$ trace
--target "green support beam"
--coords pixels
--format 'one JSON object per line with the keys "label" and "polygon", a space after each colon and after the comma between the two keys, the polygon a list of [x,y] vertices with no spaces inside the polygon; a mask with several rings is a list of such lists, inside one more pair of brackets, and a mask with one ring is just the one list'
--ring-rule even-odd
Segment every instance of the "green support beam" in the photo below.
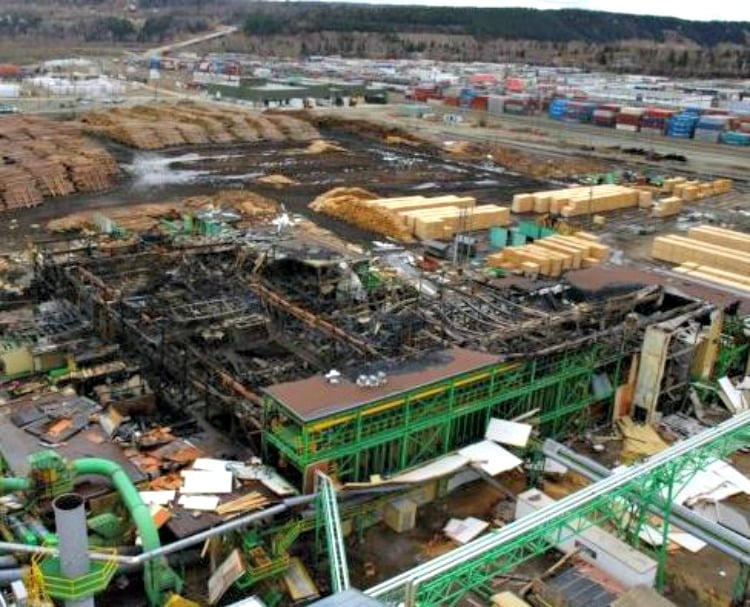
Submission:
{"label": "green support beam", "polygon": [[[482,537],[460,548],[372,588],[366,593],[389,603],[402,603],[407,607],[445,606],[455,605],[463,596],[532,557],[546,552],[550,546],[575,536],[591,526],[611,522],[622,514],[622,502],[629,493],[635,492],[647,499],[654,499],[656,495],[672,497],[707,463],[724,457],[750,443],[750,412],[746,412],[675,445],[641,463],[627,468],[553,504],[518,520],[500,530]],[[668,533],[669,509],[664,508],[664,534]]]}

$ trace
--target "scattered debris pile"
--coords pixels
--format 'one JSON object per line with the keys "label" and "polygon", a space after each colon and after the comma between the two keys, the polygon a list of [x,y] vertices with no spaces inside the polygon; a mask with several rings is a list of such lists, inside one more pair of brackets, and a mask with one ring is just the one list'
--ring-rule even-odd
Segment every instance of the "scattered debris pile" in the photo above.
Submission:
{"label": "scattered debris pile", "polygon": [[321,137],[316,129],[305,121],[283,114],[265,114],[233,108],[229,109],[184,102],[173,105],[137,106],[126,108],[115,108],[102,112],[92,112],[85,115],[82,120],[84,127],[90,132],[105,136],[134,148],[152,150],[185,145],[238,143],[264,140],[273,141],[307,141]]}
{"label": "scattered debris pile", "polygon": [[[553,158],[542,158],[537,155],[527,154],[504,147],[493,147],[488,151],[494,162],[513,171],[541,179],[565,179],[571,176],[589,173],[602,173],[612,170],[609,166],[601,162],[584,157],[557,156]],[[482,149],[483,156],[487,153]]]}
{"label": "scattered debris pile", "polygon": [[104,210],[107,218],[120,228],[129,233],[142,233],[152,231],[158,227],[162,219],[178,219],[183,213],[214,209],[234,209],[242,215],[243,219],[252,221],[270,217],[276,213],[277,205],[275,201],[245,190],[224,190],[211,195],[190,197],[182,201],[133,205],[86,211],[71,214],[48,222],[47,229],[53,232],[63,232],[95,229],[97,217]]}
{"label": "scattered debris pile", "polygon": [[63,196],[75,192],[101,191],[110,187],[114,176],[118,171],[116,161],[106,150],[83,137],[81,132],[74,124],[27,116],[21,117],[4,117],[0,134],[0,211],[37,205],[47,197]]}
{"label": "scattered debris pile", "polygon": [[402,241],[411,241],[411,232],[391,215],[382,209],[365,205],[367,201],[378,199],[377,195],[367,190],[360,188],[337,187],[316,197],[309,206],[313,210],[347,222],[366,230]]}
{"label": "scattered debris pile", "polygon": [[707,225],[692,227],[686,237],[675,235],[662,236],[655,239],[652,248],[652,258],[681,265],[675,270],[693,278],[732,288],[739,291],[750,292],[750,235],[735,231]]}
{"label": "scattered debris pile", "polygon": [[317,139],[304,149],[304,153],[311,154],[319,154],[335,152],[343,152],[347,150],[341,146],[331,142],[319,139]]}
{"label": "scattered debris pile", "polygon": [[292,185],[296,185],[298,182],[284,175],[280,174],[273,174],[260,177],[255,181],[265,184],[279,186]]}
{"label": "scattered debris pile", "polygon": [[578,232],[572,236],[556,235],[537,239],[531,244],[515,247],[511,246],[491,255],[487,256],[486,261],[489,266],[522,272],[529,275],[542,275],[554,277],[559,276],[563,271],[589,267],[603,262],[609,256],[609,247],[599,242],[597,236],[584,232]]}

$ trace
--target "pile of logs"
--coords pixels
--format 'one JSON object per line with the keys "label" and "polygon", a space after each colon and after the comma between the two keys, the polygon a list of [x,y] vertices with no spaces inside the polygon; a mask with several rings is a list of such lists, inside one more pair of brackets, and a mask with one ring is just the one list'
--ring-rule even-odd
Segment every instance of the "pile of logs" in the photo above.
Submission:
{"label": "pile of logs", "polygon": [[0,212],[39,204],[46,198],[68,195],[75,192],[94,192],[110,188],[118,169],[115,159],[104,149],[85,138],[78,127],[69,123],[28,116],[13,116],[0,118]]}
{"label": "pile of logs", "polygon": [[259,141],[307,141],[321,137],[312,125],[295,117],[279,114],[270,114],[233,108],[228,109],[191,103],[179,103],[166,105],[122,107],[87,114],[82,118],[83,127],[89,132],[104,136],[133,148],[151,150],[188,145],[241,143]]}

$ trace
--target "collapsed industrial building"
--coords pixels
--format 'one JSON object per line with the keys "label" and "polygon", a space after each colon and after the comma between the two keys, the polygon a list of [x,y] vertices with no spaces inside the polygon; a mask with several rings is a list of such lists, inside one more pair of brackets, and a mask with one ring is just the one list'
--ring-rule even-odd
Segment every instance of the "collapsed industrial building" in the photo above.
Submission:
{"label": "collapsed industrial building", "polygon": [[[35,510],[7,516],[2,527],[33,554],[37,593],[67,600],[105,590],[113,576],[142,567],[148,602],[168,605],[186,586],[167,559],[188,550],[182,566],[200,562],[200,547],[223,561],[199,605],[249,593],[279,602],[281,579],[291,600],[311,599],[327,588],[345,591],[349,582],[341,537],[322,541],[333,517],[349,530],[351,543],[361,541],[365,530],[382,519],[396,532],[411,528],[416,510],[477,477],[496,484],[495,476],[524,464],[531,486],[545,476],[543,440],[569,440],[611,427],[623,416],[644,422],[679,417],[690,399],[705,403],[704,420],[730,417],[708,384],[713,378],[744,375],[748,344],[736,308],[657,284],[617,279],[616,272],[604,286],[588,279],[586,268],[556,280],[480,277],[450,267],[429,271],[412,265],[408,251],[387,244],[365,255],[272,225],[258,225],[240,238],[202,237],[112,242],[104,236],[40,241],[34,248],[33,309],[10,304],[0,316],[3,331],[2,372],[8,398],[3,410],[0,447],[9,476],[1,484],[5,492],[24,491],[40,500]],[[89,499],[88,528],[95,551],[88,575],[90,585],[67,583],[54,547],[36,532],[50,527],[49,501],[71,490],[78,476],[89,481],[76,489]],[[514,454],[486,438],[492,420],[521,420],[534,436],[515,444]],[[143,552],[135,557],[103,549],[131,543],[135,524]],[[110,476],[119,499],[90,475]],[[418,604],[447,604],[429,597]]]}

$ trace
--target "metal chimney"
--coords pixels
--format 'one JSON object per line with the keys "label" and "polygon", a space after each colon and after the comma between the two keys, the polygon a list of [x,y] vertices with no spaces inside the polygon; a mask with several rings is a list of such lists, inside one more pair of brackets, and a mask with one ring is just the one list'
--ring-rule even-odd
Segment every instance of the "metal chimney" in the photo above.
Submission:
{"label": "metal chimney", "polygon": [[[88,536],[84,503],[84,499],[78,494],[71,493],[58,496],[53,503],[56,530],[58,535],[60,554],[60,565],[62,575],[68,578],[77,578],[90,573],[90,563],[88,551]],[[85,598],[65,601],[66,607],[94,607],[94,597],[90,596]]]}

